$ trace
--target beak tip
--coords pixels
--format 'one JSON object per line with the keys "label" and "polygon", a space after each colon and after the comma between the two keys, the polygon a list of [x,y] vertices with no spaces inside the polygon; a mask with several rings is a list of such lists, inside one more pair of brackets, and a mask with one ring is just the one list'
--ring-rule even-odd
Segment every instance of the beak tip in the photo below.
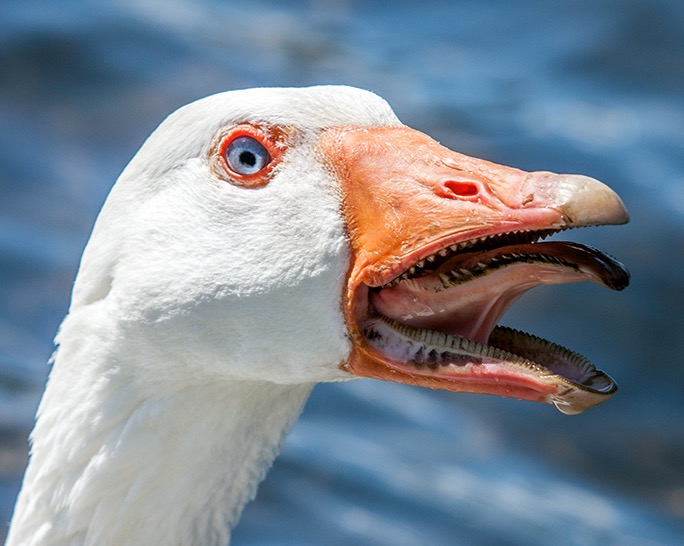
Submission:
{"label": "beak tip", "polygon": [[569,220],[568,227],[574,227],[596,225],[621,225],[629,222],[629,215],[620,197],[611,188],[599,181],[583,175],[559,175],[557,197],[557,206]]}

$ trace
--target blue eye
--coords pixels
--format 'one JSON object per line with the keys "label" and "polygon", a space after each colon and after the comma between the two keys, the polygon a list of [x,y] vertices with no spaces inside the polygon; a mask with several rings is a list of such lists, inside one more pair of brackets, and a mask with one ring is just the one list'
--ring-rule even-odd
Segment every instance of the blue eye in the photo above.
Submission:
{"label": "blue eye", "polygon": [[225,150],[224,156],[227,164],[230,169],[237,174],[246,176],[256,174],[266,167],[271,162],[271,157],[266,148],[255,138],[248,136],[240,136],[229,143]]}

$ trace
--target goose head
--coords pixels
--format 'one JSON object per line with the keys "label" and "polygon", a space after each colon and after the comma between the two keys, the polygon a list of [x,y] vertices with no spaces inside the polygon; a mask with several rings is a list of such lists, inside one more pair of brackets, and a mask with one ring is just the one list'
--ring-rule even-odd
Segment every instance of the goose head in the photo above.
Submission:
{"label": "goose head", "polygon": [[591,281],[619,290],[628,284],[628,273],[619,263],[596,249],[569,242],[540,242],[551,233],[575,227],[627,222],[627,214],[617,194],[599,182],[583,176],[525,172],[461,155],[401,124],[385,101],[366,91],[336,86],[301,89],[255,89],[217,94],[179,109],[158,127],[125,169],[105,202],[83,256],[68,313],[57,336],[58,348],[32,436],[32,452],[6,544],[224,544],[315,383],[369,377],[434,388],[490,394],[552,403],[566,413],[578,413],[612,396],[616,383],[582,356],[537,337],[496,326],[503,313],[522,293],[540,284]]}
{"label": "goose head", "polygon": [[627,222],[627,214],[618,196],[602,183],[583,176],[525,172],[461,155],[401,123],[384,100],[367,91],[338,85],[299,89],[258,89],[221,93],[177,110],[150,136],[117,181],[101,213],[83,257],[67,322],[101,317],[112,337],[125,340],[120,349],[140,363],[135,373],[152,381],[260,380],[283,384],[346,380],[363,376],[450,390],[492,394],[553,403],[568,414],[583,411],[615,393],[615,383],[583,357],[536,337],[495,326],[504,312],[525,291],[540,284],[591,281],[619,290],[627,284],[627,273],[620,264],[595,249],[573,243],[538,242],[550,233],[574,227]]}

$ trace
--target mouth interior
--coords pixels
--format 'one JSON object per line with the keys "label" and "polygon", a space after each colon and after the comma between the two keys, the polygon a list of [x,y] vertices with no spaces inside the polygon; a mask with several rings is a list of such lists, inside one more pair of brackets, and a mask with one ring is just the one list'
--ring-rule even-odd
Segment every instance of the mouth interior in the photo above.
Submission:
{"label": "mouth interior", "polygon": [[442,376],[472,374],[474,366],[496,365],[498,376],[514,375],[537,381],[558,380],[576,388],[598,394],[612,394],[616,389],[615,383],[583,356],[541,338],[496,325],[506,311],[525,291],[541,284],[555,284],[591,281],[619,291],[628,285],[629,275],[621,263],[593,248],[572,242],[538,242],[547,232],[509,234],[453,245],[427,257],[418,259],[411,267],[382,286],[368,287],[367,316],[361,321],[361,328],[370,346],[400,367],[424,374],[437,374]]}

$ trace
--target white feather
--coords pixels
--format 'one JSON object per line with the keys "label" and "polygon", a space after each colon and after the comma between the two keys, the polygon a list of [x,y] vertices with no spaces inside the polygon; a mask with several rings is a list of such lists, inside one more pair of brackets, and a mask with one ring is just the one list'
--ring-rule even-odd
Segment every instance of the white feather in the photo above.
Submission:
{"label": "white feather", "polygon": [[[385,101],[370,93],[347,87],[319,87],[306,89],[257,89],[224,93],[200,100],[175,112],[152,134],[116,182],[98,219],[82,259],[69,312],[59,331],[53,368],[32,437],[32,454],[6,545],[72,545],[227,544],[230,529],[279,450],[281,440],[299,414],[314,382],[351,379],[340,367],[350,350],[340,306],[349,257],[336,178],[319,160],[315,146],[317,134],[326,127],[400,124]],[[233,125],[246,122],[285,125],[296,134],[296,145],[285,154],[270,183],[258,189],[242,188],[219,179],[211,172],[210,149],[220,134]]]}

